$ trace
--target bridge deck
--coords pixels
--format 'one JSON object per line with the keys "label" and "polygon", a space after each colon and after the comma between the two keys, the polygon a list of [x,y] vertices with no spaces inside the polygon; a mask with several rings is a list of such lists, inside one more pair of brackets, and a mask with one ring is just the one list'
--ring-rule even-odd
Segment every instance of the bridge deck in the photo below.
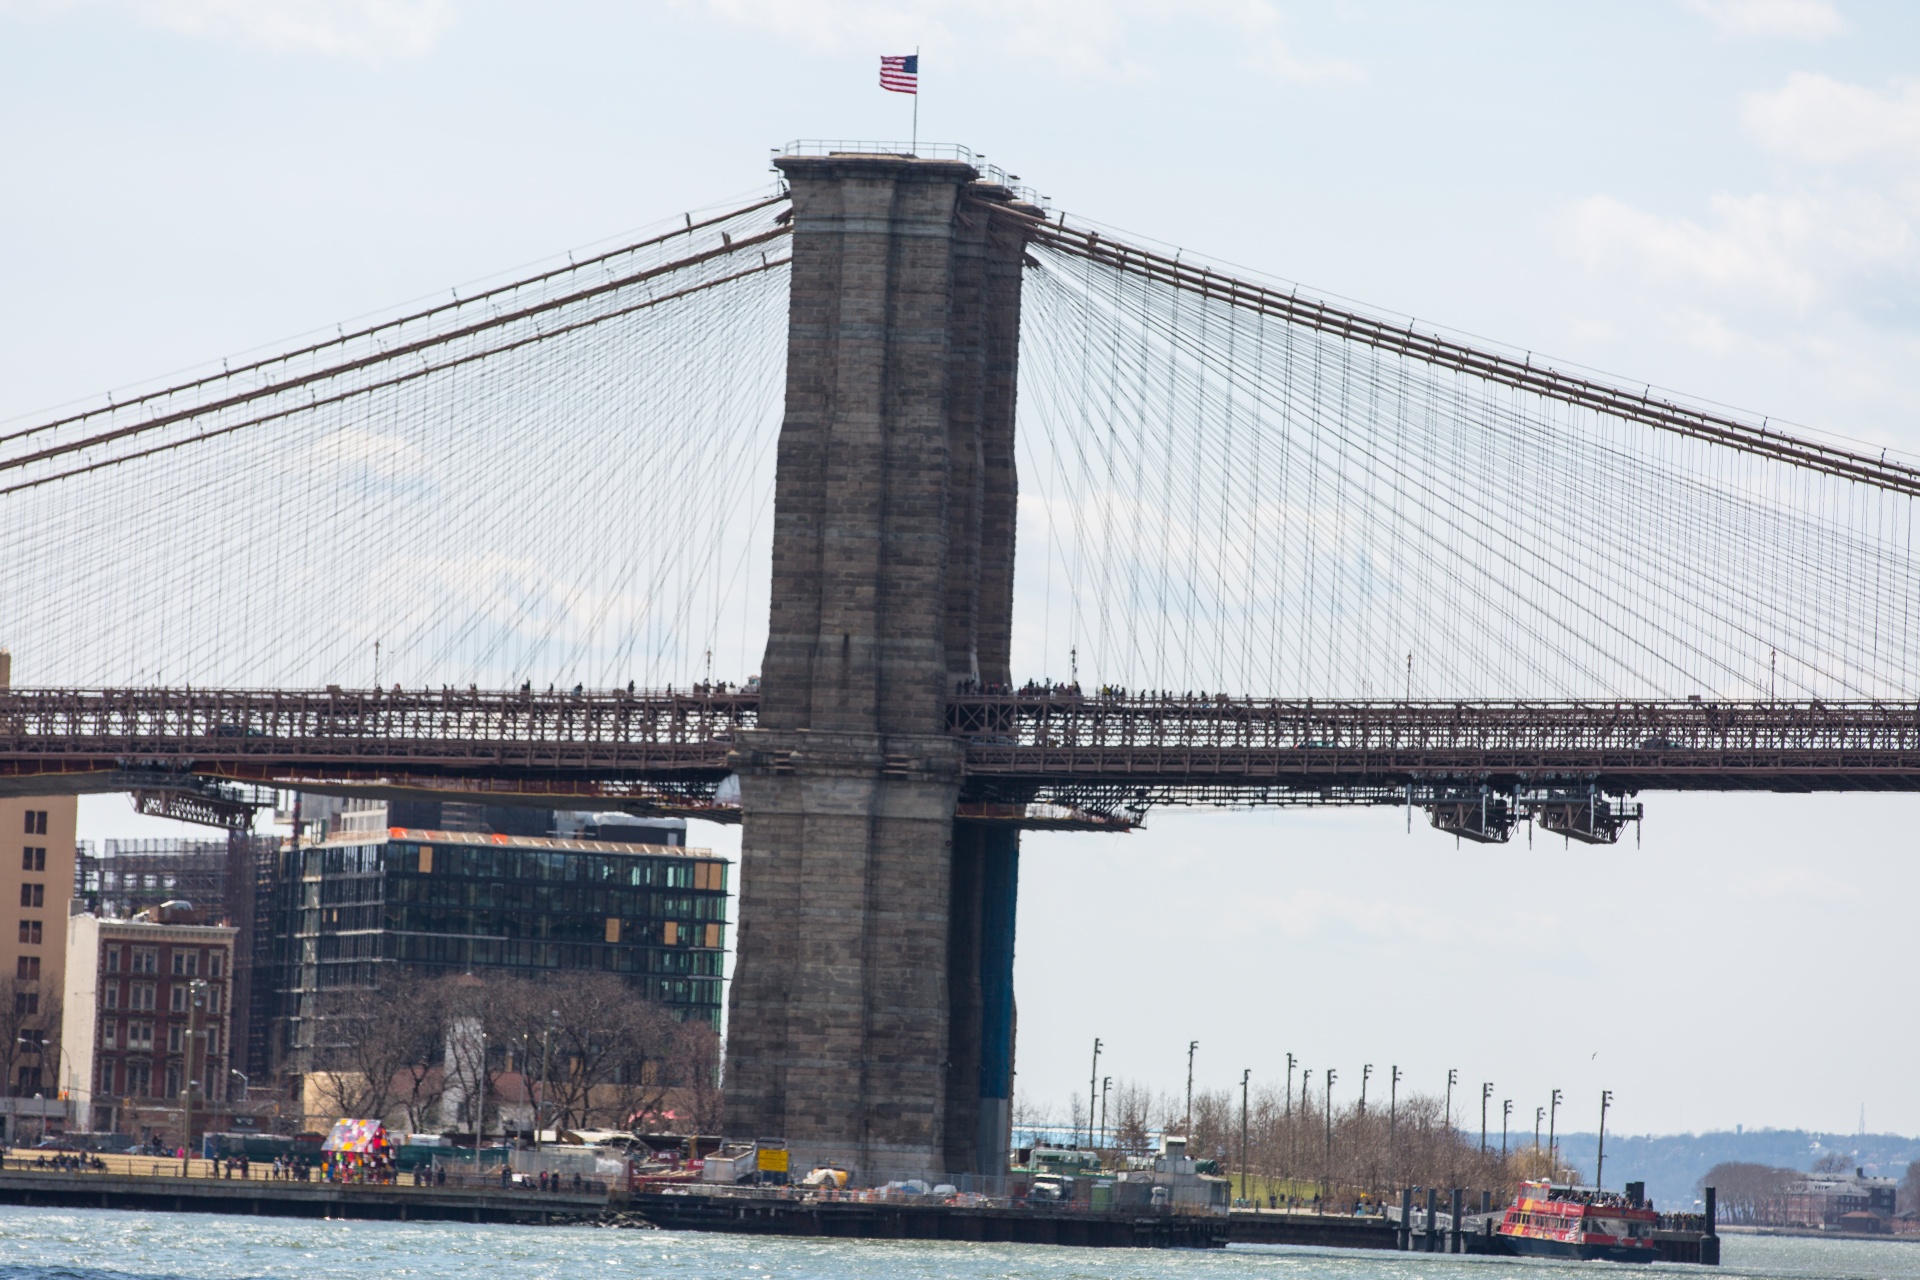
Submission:
{"label": "bridge deck", "polygon": [[[957,696],[949,702],[949,730],[965,739],[970,801],[989,809],[1089,788],[1137,788],[1154,802],[1398,802],[1410,785],[1602,786],[1610,790],[1920,790],[1920,704],[1877,702],[1392,702],[1029,694]],[[0,793],[134,789],[185,776],[317,789],[482,794],[521,804],[595,799],[728,815],[713,794],[757,719],[757,692],[499,692],[470,690],[230,690],[125,688],[21,690],[0,694]]]}

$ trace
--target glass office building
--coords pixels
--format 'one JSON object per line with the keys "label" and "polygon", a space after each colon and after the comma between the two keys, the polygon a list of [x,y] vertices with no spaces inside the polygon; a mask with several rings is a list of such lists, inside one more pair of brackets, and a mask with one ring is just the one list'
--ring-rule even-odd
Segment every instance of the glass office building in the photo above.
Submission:
{"label": "glass office building", "polygon": [[377,840],[351,834],[281,851],[275,890],[274,1014],[276,1059],[304,1045],[318,992],[378,982],[383,968],[397,967],[429,974],[505,968],[532,978],[572,970],[600,970],[624,977],[639,994],[719,1028],[727,921],[727,862],[707,851],[677,846],[394,827]]}

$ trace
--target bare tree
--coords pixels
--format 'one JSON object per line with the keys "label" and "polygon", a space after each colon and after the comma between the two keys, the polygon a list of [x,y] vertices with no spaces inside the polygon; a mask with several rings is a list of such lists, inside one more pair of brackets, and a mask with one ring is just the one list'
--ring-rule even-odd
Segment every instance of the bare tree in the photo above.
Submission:
{"label": "bare tree", "polygon": [[55,989],[41,993],[38,1025],[35,1029],[39,1038],[39,1063],[43,1088],[51,1095],[65,1087],[60,1074],[63,1057],[63,1006],[61,993]]}
{"label": "bare tree", "polygon": [[672,1078],[687,1112],[677,1129],[696,1134],[718,1134],[722,1126],[724,1096],[720,1076],[723,1047],[718,1033],[705,1021],[689,1021],[681,1024],[676,1031]]}
{"label": "bare tree", "polygon": [[1724,1221],[1742,1224],[1772,1224],[1784,1221],[1787,1215],[1787,1199],[1793,1185],[1802,1175],[1791,1170],[1749,1162],[1722,1162],[1709,1170],[1698,1183],[1697,1189],[1712,1186],[1716,1187],[1717,1204]]}
{"label": "bare tree", "polygon": [[[42,1070],[41,1085],[43,1090],[54,1088],[57,1076],[48,1077],[46,1053],[52,1052],[57,1069],[59,1012],[58,996],[42,990],[38,981],[23,981],[12,975],[0,976],[0,1036],[5,1040],[0,1046],[0,1068],[4,1068],[4,1079],[0,1079],[0,1093],[33,1092],[21,1088],[21,1068],[36,1067]],[[47,1042],[55,1041],[50,1049]]]}
{"label": "bare tree", "polygon": [[640,998],[631,987],[612,974],[579,974],[545,987],[551,1006],[550,1059],[543,1085],[552,1100],[553,1124],[581,1127],[624,1124],[636,1116],[659,1113],[667,1091],[681,1025],[663,1005]]}
{"label": "bare tree", "polygon": [[[402,1104],[416,1102],[428,1087],[441,1046],[442,1011],[437,988],[394,974],[385,988],[346,988],[326,993],[320,1004],[321,1015],[310,1064],[317,1096],[339,1117],[386,1119]],[[424,1117],[409,1107],[409,1123]]]}

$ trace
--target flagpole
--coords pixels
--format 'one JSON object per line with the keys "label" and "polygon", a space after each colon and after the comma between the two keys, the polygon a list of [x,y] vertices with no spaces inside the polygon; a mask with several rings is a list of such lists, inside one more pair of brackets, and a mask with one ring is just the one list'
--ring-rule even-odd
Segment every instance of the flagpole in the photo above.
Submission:
{"label": "flagpole", "polygon": [[918,61],[920,54],[920,47],[916,45],[916,72],[914,86],[914,94],[912,134],[912,139],[910,145],[910,150],[917,154],[917,123],[918,101]]}

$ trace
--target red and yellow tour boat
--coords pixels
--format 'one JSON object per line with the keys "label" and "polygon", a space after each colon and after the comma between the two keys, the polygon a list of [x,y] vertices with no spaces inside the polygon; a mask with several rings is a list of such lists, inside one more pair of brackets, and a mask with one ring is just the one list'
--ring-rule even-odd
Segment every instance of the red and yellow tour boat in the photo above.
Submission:
{"label": "red and yellow tour boat", "polygon": [[1597,1189],[1542,1182],[1525,1182],[1495,1232],[1509,1252],[1522,1255],[1648,1263],[1658,1257],[1654,1236],[1658,1217],[1653,1209],[1620,1194]]}

